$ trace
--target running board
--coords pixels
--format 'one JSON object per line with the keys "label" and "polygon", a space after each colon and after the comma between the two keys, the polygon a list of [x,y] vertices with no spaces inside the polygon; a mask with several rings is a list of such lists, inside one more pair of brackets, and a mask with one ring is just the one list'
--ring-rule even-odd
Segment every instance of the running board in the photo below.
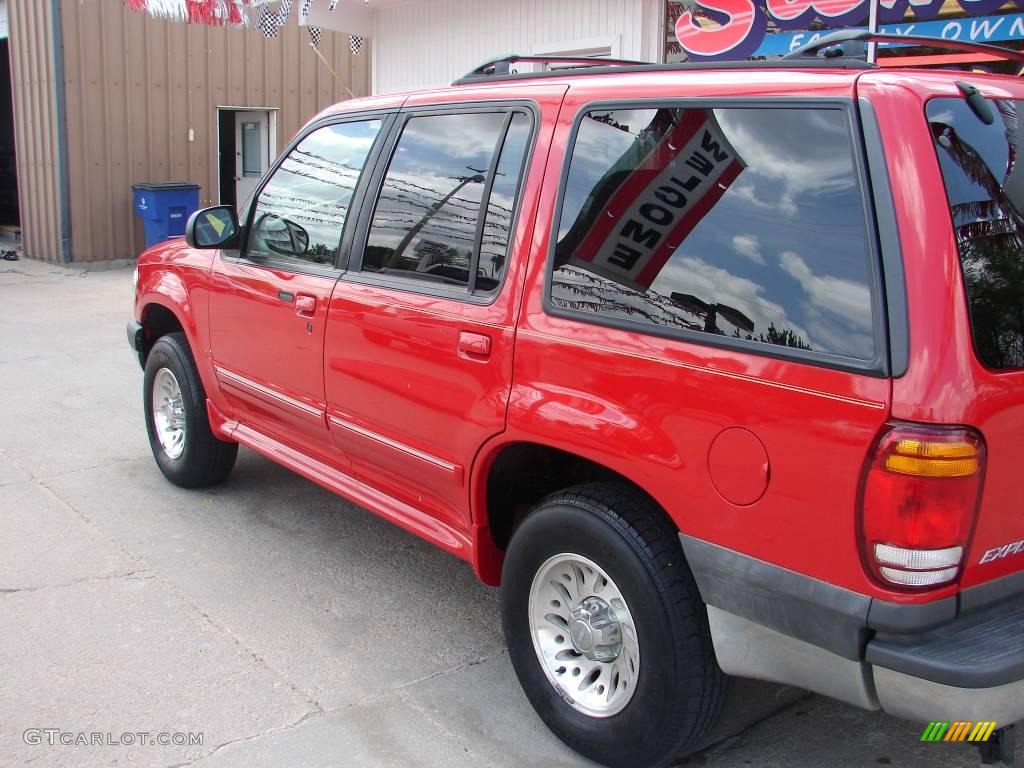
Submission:
{"label": "running board", "polygon": [[308,479],[464,560],[471,562],[471,549],[469,536],[427,514],[317,460],[303,454],[243,424],[238,424],[231,432],[232,439]]}

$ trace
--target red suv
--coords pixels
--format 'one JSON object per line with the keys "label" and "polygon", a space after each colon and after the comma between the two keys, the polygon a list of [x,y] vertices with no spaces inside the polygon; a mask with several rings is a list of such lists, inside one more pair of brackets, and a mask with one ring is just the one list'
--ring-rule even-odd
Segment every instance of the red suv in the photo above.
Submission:
{"label": "red suv", "polygon": [[139,260],[131,342],[145,368],[145,414],[154,457],[168,480],[190,489],[224,480],[241,443],[468,561],[484,583],[501,586],[504,631],[516,673],[539,716],[566,744],[609,766],[662,765],[694,748],[715,722],[724,697],[724,673],[790,683],[863,707],[918,720],[997,721],[987,756],[1011,755],[1009,725],[1024,718],[1024,453],[1024,175],[1020,160],[1024,81],[1001,74],[875,68],[836,43],[863,45],[863,35],[839,34],[781,61],[681,66],[610,64],[567,71],[509,72],[516,58],[489,63],[448,89],[354,100],[324,112],[303,128],[239,214],[221,206],[196,213],[185,237],[148,250]]}

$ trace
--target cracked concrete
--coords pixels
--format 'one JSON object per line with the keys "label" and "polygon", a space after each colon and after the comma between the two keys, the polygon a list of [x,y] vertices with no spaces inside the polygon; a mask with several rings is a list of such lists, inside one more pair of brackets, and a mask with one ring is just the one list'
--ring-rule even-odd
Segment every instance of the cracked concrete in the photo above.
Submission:
{"label": "cracked concrete", "polygon": [[[503,647],[496,592],[478,584],[467,565],[250,452],[242,451],[232,478],[218,488],[189,493],[164,481],[150,457],[141,412],[141,372],[126,343],[123,326],[130,313],[130,271],[85,272],[22,260],[16,269],[0,269],[0,377],[5,385],[0,412],[0,740],[0,765],[287,768],[329,766],[581,766],[589,764],[558,742],[535,716],[518,686]],[[918,744],[920,727],[769,684],[739,682],[710,748],[687,762],[707,766],[969,766],[977,763],[969,749]],[[27,728],[57,728],[69,733],[202,732],[203,744],[70,746],[24,743]]]}

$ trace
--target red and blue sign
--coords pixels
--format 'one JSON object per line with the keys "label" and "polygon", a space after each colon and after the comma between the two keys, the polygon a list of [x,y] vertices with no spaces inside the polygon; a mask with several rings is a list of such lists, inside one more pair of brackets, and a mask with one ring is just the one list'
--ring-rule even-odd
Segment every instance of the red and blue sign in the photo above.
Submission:
{"label": "red and blue sign", "polygon": [[[700,61],[745,59],[751,56],[784,53],[813,40],[813,33],[803,32],[802,42],[792,45],[796,35],[766,35],[769,20],[782,30],[806,30],[809,23],[816,20],[831,28],[847,28],[867,21],[871,0],[715,0],[697,0],[696,7],[682,12],[676,23],[676,34],[681,47],[691,60]],[[983,42],[1024,38],[1024,23],[1018,15],[932,22],[939,14],[946,0],[880,0],[879,21],[898,27],[901,34],[930,35],[965,41]],[[958,4],[968,17],[987,16],[1006,4],[1006,0],[958,0]],[[719,26],[703,26],[697,17],[707,17]],[[918,21],[902,23],[909,10]],[[1024,9],[1024,0],[1013,0],[1017,6]]]}

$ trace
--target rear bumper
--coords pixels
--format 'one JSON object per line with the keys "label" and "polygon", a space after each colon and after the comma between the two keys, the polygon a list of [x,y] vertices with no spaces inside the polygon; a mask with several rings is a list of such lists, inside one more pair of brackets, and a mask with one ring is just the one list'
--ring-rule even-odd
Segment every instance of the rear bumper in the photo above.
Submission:
{"label": "rear bumper", "polygon": [[1019,590],[1019,577],[986,588],[986,594],[1001,596],[997,602],[981,602],[976,591],[969,602],[974,609],[961,615],[956,597],[927,606],[898,606],[878,601],[687,536],[680,538],[707,608],[718,662],[726,673],[803,687],[867,709],[880,709],[913,720],[993,720],[1005,725],[1024,720],[1024,592]]}
{"label": "rear bumper", "polygon": [[1024,596],[956,618],[948,625],[926,632],[904,636],[878,634],[867,643],[864,661],[872,667],[875,686],[881,708],[894,714],[914,719],[991,720],[1006,724],[1024,720]]}
{"label": "rear bumper", "polygon": [[1019,680],[1005,685],[987,688],[966,688],[942,685],[881,667],[873,667],[873,679],[881,709],[896,716],[918,721],[995,721],[1001,726],[1024,721],[1024,681]]}
{"label": "rear bumper", "polygon": [[1024,680],[1024,595],[1015,599],[961,616],[948,624],[927,632],[905,635],[878,633],[866,644],[865,660],[872,665],[946,686],[970,689],[994,688]]}

